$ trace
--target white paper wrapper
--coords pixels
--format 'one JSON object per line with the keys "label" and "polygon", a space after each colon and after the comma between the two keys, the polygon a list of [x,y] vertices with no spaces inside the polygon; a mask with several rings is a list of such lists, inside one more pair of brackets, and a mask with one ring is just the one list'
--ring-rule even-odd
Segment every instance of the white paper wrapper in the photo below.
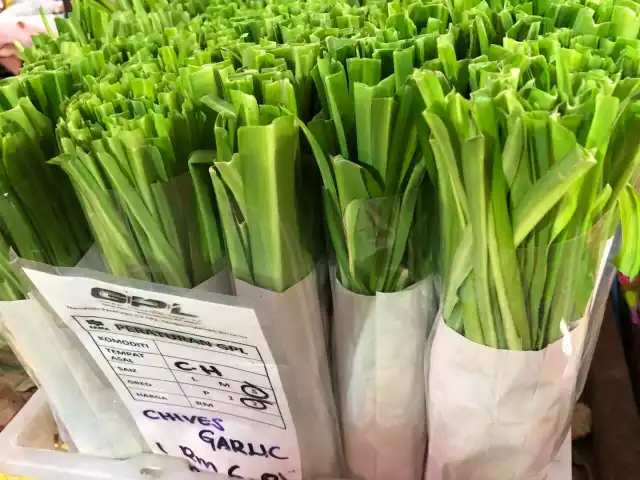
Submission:
{"label": "white paper wrapper", "polygon": [[94,243],[80,260],[76,266],[76,267],[89,269],[103,272],[107,271],[103,260],[102,255],[97,245]]}
{"label": "white paper wrapper", "polygon": [[590,320],[588,326],[585,330],[586,339],[582,355],[582,360],[577,381],[575,397],[576,399],[582,395],[599,335],[612,283],[617,271],[612,262],[613,258],[616,256],[621,245],[621,228],[607,243],[603,252],[603,259],[596,277],[596,281],[593,293],[587,311],[587,315]]}
{"label": "white paper wrapper", "polygon": [[[88,365],[87,360],[64,332],[58,328],[53,317],[34,299],[7,302],[0,302],[0,330],[6,334],[10,344],[33,379],[37,380],[40,387],[49,396],[52,410],[59,423],[59,428],[65,441],[71,449],[92,455],[123,458],[143,452],[146,447],[126,409],[117,402],[115,392],[110,391],[101,376]],[[104,264],[97,246],[93,245],[78,263],[76,267],[103,271]]]}
{"label": "white paper wrapper", "polygon": [[436,300],[433,279],[426,279],[401,292],[393,293],[379,293],[375,296],[359,295],[346,290],[337,280],[334,285],[334,355],[340,402],[340,417],[349,475],[355,480],[416,480],[422,476],[426,442],[426,421],[423,364],[430,319],[435,315]]}
{"label": "white paper wrapper", "polygon": [[215,275],[204,282],[196,286],[193,290],[232,295],[234,291],[232,280],[231,271],[230,267],[225,267]]}
{"label": "white paper wrapper", "polygon": [[259,315],[262,327],[275,359],[281,367],[280,372],[297,432],[302,464],[303,478],[330,477],[340,474],[340,443],[324,336],[324,322],[318,287],[318,274],[315,270],[307,277],[283,293],[277,293],[236,280],[235,285],[238,298],[253,300],[257,308],[261,309],[268,315]]}
{"label": "white paper wrapper", "polygon": [[579,367],[586,323],[581,321],[571,333],[540,351],[513,351],[494,349],[472,342],[450,328],[439,317],[433,341],[428,381],[429,439],[429,451],[426,474],[428,480],[505,480],[542,479],[565,436],[559,437],[572,414],[574,406],[574,388]]}
{"label": "white paper wrapper", "polygon": [[[571,480],[572,474],[572,450],[571,433],[569,433],[566,438],[556,457],[550,466],[546,474],[542,478],[545,480]],[[316,478],[315,480],[352,480],[350,479],[346,479],[324,477],[320,478]]]}
{"label": "white paper wrapper", "polygon": [[572,440],[571,431],[569,431],[556,457],[550,465],[543,480],[571,480],[572,476]]}
{"label": "white paper wrapper", "polygon": [[328,358],[331,358],[331,341],[332,335],[331,324],[332,314],[331,310],[332,294],[330,269],[328,268],[327,263],[323,261],[317,264],[315,271],[315,277],[317,284],[317,288],[319,292],[320,304],[323,322],[323,333],[325,341],[325,346]]}
{"label": "white paper wrapper", "polygon": [[426,475],[427,480],[554,480],[559,459],[567,448],[566,434],[581,386],[579,380],[588,352],[589,342],[595,342],[591,329],[602,320],[593,316],[594,303],[603,282],[610,282],[604,274],[613,242],[611,238],[604,246],[592,294],[583,317],[569,326],[570,331],[563,331],[563,337],[540,351],[514,351],[494,349],[470,341],[446,325],[439,315],[431,340],[431,352],[425,363],[427,378],[427,398],[429,442]]}

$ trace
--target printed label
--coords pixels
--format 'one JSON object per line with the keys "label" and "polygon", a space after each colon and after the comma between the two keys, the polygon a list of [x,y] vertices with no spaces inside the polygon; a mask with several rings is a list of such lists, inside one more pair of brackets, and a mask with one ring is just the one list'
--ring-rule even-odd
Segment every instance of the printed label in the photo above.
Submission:
{"label": "printed label", "polygon": [[301,480],[300,460],[296,433],[276,365],[259,325],[255,312],[249,308],[209,302],[132,288],[81,277],[63,277],[25,268],[27,275],[63,321],[78,338],[102,370],[131,412],[139,428],[154,451],[188,459],[194,471],[217,472],[231,477],[262,480]]}

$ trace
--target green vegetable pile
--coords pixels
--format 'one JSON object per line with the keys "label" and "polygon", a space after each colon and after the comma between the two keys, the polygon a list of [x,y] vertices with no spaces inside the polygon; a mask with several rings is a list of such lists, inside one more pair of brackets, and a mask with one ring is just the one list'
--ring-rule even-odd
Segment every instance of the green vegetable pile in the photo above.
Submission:
{"label": "green vegetable pile", "polygon": [[[595,282],[595,276],[604,243],[612,233],[611,219],[620,197],[638,164],[638,143],[630,133],[639,129],[638,104],[633,99],[640,91],[638,79],[613,79],[593,71],[568,70],[570,50],[560,49],[555,71],[547,84],[526,80],[530,73],[524,63],[519,67],[496,65],[495,72],[480,80],[470,103],[454,92],[447,93],[423,114],[434,136],[431,142],[439,174],[444,242],[448,259],[444,261],[447,279],[443,315],[447,322],[473,340],[494,347],[513,349],[539,349],[560,338],[563,326],[582,317]],[[498,90],[491,85],[491,76],[509,83]]]}
{"label": "green vegetable pile", "polygon": [[[40,135],[40,169],[62,168],[67,174],[112,273],[190,288],[230,264],[236,278],[280,293],[304,278],[321,258],[334,257],[339,281],[354,293],[397,292],[430,275],[440,274],[443,284],[442,314],[446,323],[469,339],[496,348],[535,351],[554,341],[585,312],[603,247],[621,217],[627,247],[636,242],[640,202],[633,188],[640,159],[638,135],[640,79],[640,5],[632,1],[467,1],[410,0],[346,2],[342,0],[204,1],[120,0],[116,3],[77,0],[70,18],[56,20],[59,37],[40,36],[24,51],[25,73],[0,88],[0,107],[36,109],[27,117],[50,135]],[[70,213],[60,222],[31,219],[40,228],[56,223],[55,230],[75,240],[52,237],[51,245],[77,245],[83,231]],[[626,273],[640,270],[636,248],[624,248],[617,262]],[[10,135],[23,124],[3,117],[3,151],[16,152]],[[39,189],[40,194],[71,196],[69,186]],[[68,263],[76,251],[57,252],[45,261]],[[40,127],[37,117],[55,123],[55,142],[51,125]],[[24,238],[14,233],[6,242],[14,246]],[[20,287],[13,281],[5,280],[6,290]],[[331,248],[325,247],[323,229],[327,230]]]}
{"label": "green vegetable pile", "polygon": [[91,244],[91,236],[81,209],[70,182],[60,170],[46,163],[58,153],[54,128],[55,115],[60,106],[59,90],[54,91],[48,88],[59,79],[62,91],[65,86],[65,76],[44,75],[29,75],[16,79],[9,78],[0,83],[0,193],[0,301],[21,299],[24,293],[9,264],[8,257],[11,248],[24,258],[60,266],[72,266],[80,260]]}

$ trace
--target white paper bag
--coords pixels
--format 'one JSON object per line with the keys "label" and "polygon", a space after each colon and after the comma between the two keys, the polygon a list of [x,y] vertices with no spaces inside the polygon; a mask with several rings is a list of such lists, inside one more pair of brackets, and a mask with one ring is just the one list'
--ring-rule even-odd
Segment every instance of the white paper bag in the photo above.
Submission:
{"label": "white paper bag", "polygon": [[436,302],[433,279],[426,279],[401,292],[393,293],[379,293],[374,296],[358,295],[347,290],[336,280],[334,292],[334,354],[340,402],[340,417],[349,475],[355,480],[416,480],[422,476],[426,439],[425,391],[423,365],[430,319],[435,315]]}
{"label": "white paper bag", "polygon": [[302,466],[303,478],[330,477],[340,475],[340,443],[324,336],[324,323],[318,288],[317,274],[315,270],[303,280],[281,294],[251,285],[239,280],[235,281],[237,296],[244,299],[250,299],[268,315],[259,315],[261,323],[267,321],[262,327],[275,359],[281,367],[280,372],[298,435]]}
{"label": "white paper bag", "polygon": [[572,438],[571,431],[569,431],[556,457],[552,462],[547,470],[546,475],[543,480],[572,480]]}
{"label": "white paper bag", "polygon": [[106,271],[106,269],[102,255],[101,251],[96,244],[93,244],[87,251],[77,264],[76,267],[89,269],[104,272]]}
{"label": "white paper bag", "polygon": [[541,351],[513,351],[494,349],[470,341],[446,325],[439,316],[432,344],[428,381],[429,443],[426,476],[427,480],[507,480],[542,479],[562,442],[574,408],[576,379],[580,363],[586,325],[586,321],[580,321],[575,329]]}
{"label": "white paper bag", "polygon": [[224,267],[223,269],[209,279],[194,287],[193,290],[213,293],[217,293],[229,295],[233,295],[234,291],[232,280],[231,269],[228,267]]}

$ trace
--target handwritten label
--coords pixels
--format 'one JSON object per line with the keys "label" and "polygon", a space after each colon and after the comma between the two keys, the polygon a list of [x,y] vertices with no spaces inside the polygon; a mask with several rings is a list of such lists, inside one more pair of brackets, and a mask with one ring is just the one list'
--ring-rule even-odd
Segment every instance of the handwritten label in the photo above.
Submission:
{"label": "handwritten label", "polygon": [[79,339],[104,373],[130,411],[149,445],[155,452],[186,458],[194,471],[216,472],[240,479],[277,480],[301,480],[300,459],[296,433],[277,367],[252,309],[136,289],[81,277],[63,277],[25,268],[27,275],[63,321]]}

